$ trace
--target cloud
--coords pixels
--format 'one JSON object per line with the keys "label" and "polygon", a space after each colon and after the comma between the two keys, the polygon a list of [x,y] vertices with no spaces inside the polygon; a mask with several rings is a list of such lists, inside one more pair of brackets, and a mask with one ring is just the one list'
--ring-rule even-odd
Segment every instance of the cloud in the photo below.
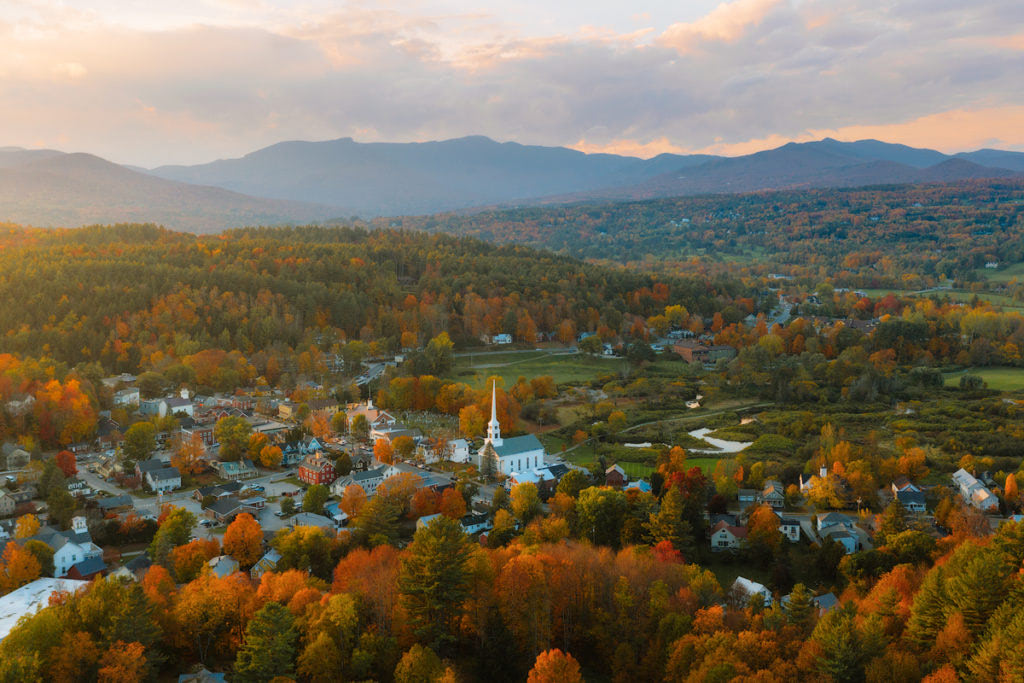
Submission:
{"label": "cloud", "polygon": [[94,152],[115,160],[141,164],[192,163],[242,154],[283,139],[429,140],[481,133],[498,139],[649,156],[664,151],[743,152],[814,137],[875,137],[952,150],[989,144],[1024,149],[1024,92],[1019,85],[1024,63],[1019,27],[1024,24],[1024,5],[1016,0],[904,0],[886,4],[863,0],[733,0],[694,21],[673,25],[660,34],[581,27],[576,33],[534,35],[477,10],[430,12],[397,2],[337,5],[328,13],[269,11],[275,19],[261,25],[210,23],[147,31],[72,12],[67,18],[73,30],[31,19],[31,31],[8,25],[0,58],[0,98],[19,104],[0,109],[1,144],[40,144]]}

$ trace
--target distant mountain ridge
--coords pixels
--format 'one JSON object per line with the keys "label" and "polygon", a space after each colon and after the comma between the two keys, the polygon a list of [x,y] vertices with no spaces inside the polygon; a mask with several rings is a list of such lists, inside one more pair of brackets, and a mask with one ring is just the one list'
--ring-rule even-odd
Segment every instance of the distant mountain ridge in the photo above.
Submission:
{"label": "distant mountain ridge", "polygon": [[120,222],[157,222],[176,229],[204,232],[245,225],[314,222],[356,216],[366,218],[479,210],[491,207],[530,206],[792,189],[946,182],[1024,175],[1024,153],[987,149],[953,155],[874,140],[847,142],[827,138],[734,157],[663,154],[650,159],[497,141],[479,135],[449,140],[418,143],[360,143],[348,138],[320,142],[284,141],[240,157],[191,166],[163,166],[150,170],[117,165],[91,155],[0,147],[0,220],[46,226]]}
{"label": "distant mountain ridge", "polygon": [[215,232],[231,227],[262,224],[305,223],[323,220],[339,213],[337,208],[307,205],[296,202],[249,197],[222,189],[175,182],[132,170],[89,154],[0,147],[0,220],[42,227],[75,227],[94,223],[153,222],[174,229],[193,232]]}

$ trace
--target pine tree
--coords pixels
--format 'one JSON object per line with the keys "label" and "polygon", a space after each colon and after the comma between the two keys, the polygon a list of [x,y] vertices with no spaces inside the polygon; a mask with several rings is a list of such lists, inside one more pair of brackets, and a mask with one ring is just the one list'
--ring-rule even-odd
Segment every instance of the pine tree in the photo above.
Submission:
{"label": "pine tree", "polygon": [[418,639],[436,651],[446,644],[455,640],[454,632],[457,618],[461,614],[464,602],[469,593],[469,575],[468,562],[472,549],[458,522],[442,516],[431,521],[429,525],[418,530],[402,561],[399,583],[401,598],[413,630]]}
{"label": "pine tree", "polygon": [[297,637],[293,617],[288,609],[276,602],[269,602],[253,616],[246,628],[244,644],[239,651],[235,663],[235,675],[232,680],[261,682],[268,681],[278,676],[287,676],[293,672]]}
{"label": "pine tree", "polygon": [[812,624],[816,609],[811,592],[802,583],[798,583],[793,588],[792,592],[790,593],[789,600],[785,607],[786,616],[790,624],[797,626],[805,630]]}
{"label": "pine tree", "polygon": [[894,499],[886,508],[882,514],[879,523],[875,536],[875,542],[876,546],[883,546],[888,544],[889,540],[908,528],[906,509],[898,499]]}
{"label": "pine tree", "polygon": [[910,639],[923,647],[929,647],[934,641],[936,636],[944,627],[946,623],[946,609],[948,602],[945,591],[943,567],[934,567],[925,577],[914,599],[907,627],[907,634]]}

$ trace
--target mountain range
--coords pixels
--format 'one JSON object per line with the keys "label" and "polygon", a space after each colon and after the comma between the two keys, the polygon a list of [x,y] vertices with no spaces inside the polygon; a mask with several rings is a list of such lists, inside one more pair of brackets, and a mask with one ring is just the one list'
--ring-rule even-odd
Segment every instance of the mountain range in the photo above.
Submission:
{"label": "mountain range", "polygon": [[476,136],[443,141],[419,143],[358,143],[349,138],[319,142],[282,142],[240,157],[191,166],[162,166],[150,170],[118,165],[89,154],[0,147],[0,220],[43,226],[72,226],[103,222],[157,222],[176,229],[204,232],[242,225],[316,222],[351,216],[369,217],[435,213],[491,206],[512,206],[603,201],[800,188],[943,182],[1024,174],[1024,153],[987,149],[953,155],[872,140],[842,142],[828,138],[815,142],[787,144],[775,149],[737,157],[665,154],[649,159],[607,154],[587,154],[566,148],[524,145]]}

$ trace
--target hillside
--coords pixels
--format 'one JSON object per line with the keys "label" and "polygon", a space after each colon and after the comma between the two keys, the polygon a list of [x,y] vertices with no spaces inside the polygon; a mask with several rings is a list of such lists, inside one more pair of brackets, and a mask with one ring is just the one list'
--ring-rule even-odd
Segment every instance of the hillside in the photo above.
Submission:
{"label": "hillside", "polygon": [[[473,236],[495,242],[531,245],[585,258],[649,265],[688,263],[695,257],[703,262],[764,274],[781,272],[818,278],[823,271],[856,287],[899,286],[904,275],[975,279],[975,270],[991,260],[1012,264],[1024,259],[1024,178],[1000,180],[968,180],[952,183],[841,189],[808,189],[725,195],[710,195],[625,202],[595,202],[564,206],[533,207],[381,220],[380,224]],[[937,179],[950,174],[965,174],[976,168],[970,162],[954,159],[917,172]],[[871,162],[874,167],[885,167],[893,162]]]}
{"label": "hillside", "polygon": [[24,150],[7,148],[0,151],[0,220],[46,227],[75,227],[88,224],[122,222],[156,222],[173,229],[197,232],[210,232],[244,225],[307,222],[327,219],[339,210],[292,202],[251,197],[219,188],[194,185],[171,181],[140,173],[88,154],[66,154],[49,150]]}
{"label": "hillside", "polygon": [[564,148],[502,143],[477,136],[437,142],[415,143],[358,143],[349,138],[320,142],[286,141],[251,153],[239,159],[221,160],[197,166],[164,166],[151,171],[155,176],[184,182],[212,185],[253,195],[349,207],[361,215],[422,214],[553,194],[579,191],[642,182],[669,169],[700,163],[712,157],[681,157],[669,154],[647,161],[629,157],[602,154],[590,155]]}
{"label": "hillside", "polygon": [[870,140],[843,142],[828,138],[817,142],[787,144],[779,148],[737,157],[663,154],[648,160],[605,154],[585,154],[571,149],[496,142],[484,137],[476,136],[444,141],[420,143],[358,143],[349,138],[320,142],[283,142],[240,157],[194,166],[166,166],[153,169],[152,174],[172,180],[215,186],[252,195],[346,207],[363,217],[424,214],[489,206],[527,206],[599,200],[622,201],[660,197],[817,187],[852,187],[898,183],[951,182],[965,179],[1007,177],[1020,169],[1019,153],[984,150],[954,157],[932,150]]}

